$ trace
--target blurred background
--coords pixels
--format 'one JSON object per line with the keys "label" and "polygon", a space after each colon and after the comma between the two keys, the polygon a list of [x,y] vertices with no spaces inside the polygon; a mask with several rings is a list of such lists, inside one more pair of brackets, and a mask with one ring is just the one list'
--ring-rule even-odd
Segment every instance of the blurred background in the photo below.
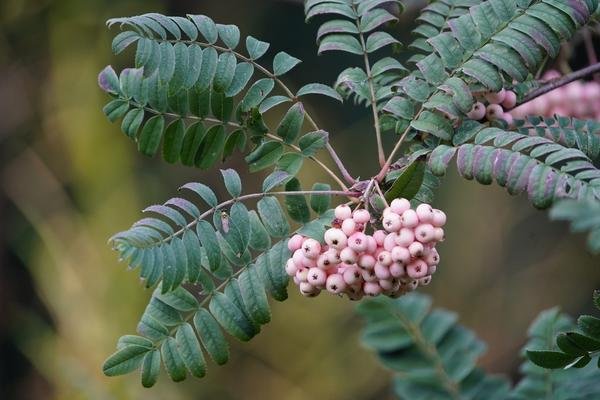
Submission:
{"label": "blurred background", "polygon": [[[359,58],[337,54],[317,57],[314,38],[318,24],[305,24],[301,1],[187,0],[1,0],[0,5],[0,397],[4,399],[296,399],[392,399],[388,374],[358,342],[361,322],[353,313],[354,304],[328,296],[307,300],[291,289],[289,301],[273,304],[273,320],[250,344],[234,344],[230,363],[220,369],[212,365],[206,378],[175,385],[164,377],[153,390],[143,390],[136,375],[106,379],[100,367],[121,334],[132,333],[151,292],[142,288],[135,273],[128,273],[105,242],[109,236],[139,219],[141,208],[173,197],[177,187],[191,180],[206,182],[224,194],[218,174],[169,165],[140,155],[115,124],[110,124],[100,110],[107,98],[96,86],[96,74],[109,63],[118,70],[130,62],[130,54],[116,58],[109,53],[112,36],[103,23],[107,18],[155,11],[174,15],[207,14],[217,22],[238,24],[242,32],[270,42],[272,50],[283,50],[305,61],[287,79],[293,89],[312,81],[331,83],[344,67],[360,62]],[[440,248],[443,262],[430,286],[421,290],[433,296],[435,305],[459,312],[461,321],[490,344],[482,366],[518,379],[519,349],[524,342],[528,324],[541,310],[558,304],[572,315],[591,311],[591,292],[600,286],[599,260],[586,253],[583,236],[568,236],[566,225],[550,222],[545,213],[534,210],[523,197],[511,197],[497,186],[485,187],[461,179],[451,170],[434,204],[448,213],[447,240]],[[369,110],[313,98],[308,105],[324,128],[330,132],[332,142],[355,175],[370,176],[377,171]],[[395,32],[406,43],[421,1],[413,1]],[[305,182],[328,179],[307,164],[301,175]],[[572,66],[588,62],[577,46],[572,49]],[[235,160],[225,164],[246,173],[245,164]],[[248,177],[245,188],[258,184],[263,176]]]}

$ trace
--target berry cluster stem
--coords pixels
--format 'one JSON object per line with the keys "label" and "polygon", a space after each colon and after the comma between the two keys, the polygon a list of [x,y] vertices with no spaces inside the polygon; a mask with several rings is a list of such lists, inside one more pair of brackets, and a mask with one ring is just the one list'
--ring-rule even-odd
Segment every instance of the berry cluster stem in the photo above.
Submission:
{"label": "berry cluster stem", "polygon": [[571,73],[570,73],[559,78],[553,79],[538,88],[531,91],[520,101],[519,101],[515,107],[528,102],[553,90],[566,85],[572,82],[596,73],[600,71],[600,62]]}

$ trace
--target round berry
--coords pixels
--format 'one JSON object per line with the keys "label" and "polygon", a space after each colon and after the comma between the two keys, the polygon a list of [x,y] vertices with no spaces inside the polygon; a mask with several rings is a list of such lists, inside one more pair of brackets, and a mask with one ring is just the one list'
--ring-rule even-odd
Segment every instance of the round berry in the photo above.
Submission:
{"label": "round berry", "polygon": [[292,258],[297,267],[302,267],[303,265],[303,261],[305,257],[304,255],[304,251],[302,249],[298,249],[293,253]]}
{"label": "round berry", "polygon": [[[392,262],[392,258],[390,252],[386,251],[382,251],[378,254],[377,258],[377,262],[385,266],[389,266]],[[378,264],[374,265],[377,266],[377,265]]]}
{"label": "round berry", "polygon": [[355,284],[360,282],[362,278],[362,271],[358,268],[353,266],[349,266],[351,267],[346,268],[342,275],[345,282],[348,286],[351,286]]}
{"label": "round berry", "polygon": [[414,231],[415,237],[419,242],[424,243],[428,243],[435,239],[435,234],[434,236],[435,231],[433,226],[430,224],[421,224],[416,227]]}
{"label": "round berry", "polygon": [[305,256],[302,260],[302,267],[307,268],[309,268],[317,266],[317,260],[313,259],[310,259],[306,257]]}
{"label": "round berry", "polygon": [[405,211],[402,215],[402,226],[408,228],[413,228],[418,225],[419,221],[417,214],[414,210],[410,209]]}
{"label": "round berry", "polygon": [[377,242],[376,241],[372,236],[368,235],[367,236],[367,248],[366,252],[370,253],[374,253],[376,250],[378,246]]}
{"label": "round berry", "polygon": [[436,242],[440,242],[444,241],[445,237],[444,229],[437,227],[434,229],[434,237]]}
{"label": "round berry", "polygon": [[341,229],[334,228],[330,228],[325,232],[324,237],[325,242],[331,247],[337,249],[341,249],[346,247],[347,241],[347,237]]}
{"label": "round berry", "polygon": [[417,241],[415,241],[409,245],[408,249],[412,257],[420,257],[422,256],[424,252],[424,248],[423,244]]}
{"label": "round berry", "polygon": [[353,213],[352,217],[357,224],[365,224],[370,221],[370,214],[367,210],[363,209],[358,209],[353,212]]}
{"label": "round berry", "polygon": [[355,252],[360,253],[366,251],[368,246],[368,242],[367,237],[364,233],[360,232],[356,232],[348,238],[348,247],[355,251]]}
{"label": "round berry", "polygon": [[365,282],[373,282],[378,280],[374,270],[362,270],[361,273],[362,277]]}
{"label": "round berry", "polygon": [[389,279],[391,276],[390,272],[388,267],[380,263],[376,263],[374,269],[375,274],[378,279]]}
{"label": "round berry", "polygon": [[304,238],[302,235],[296,234],[289,239],[288,244],[288,249],[292,252],[293,252],[301,248]]}
{"label": "round berry", "polygon": [[408,248],[409,245],[414,242],[415,239],[413,230],[411,229],[406,228],[402,228],[399,233],[395,241],[395,244],[402,247]]}
{"label": "round berry", "polygon": [[286,263],[285,271],[290,277],[295,276],[296,272],[297,272],[298,268],[293,260],[294,259],[288,259]]}
{"label": "round berry", "polygon": [[308,273],[307,282],[316,287],[320,287],[324,286],[327,278],[327,274],[322,269],[316,268],[313,267],[308,270]]}
{"label": "round berry", "polygon": [[434,227],[443,227],[445,224],[447,219],[446,215],[443,211],[436,209],[433,210],[434,214],[433,219],[432,224],[433,222]]}
{"label": "round berry", "polygon": [[417,289],[418,285],[418,281],[416,280],[412,280],[405,285],[404,286],[407,291],[413,291]]}
{"label": "round berry", "polygon": [[304,251],[304,256],[310,259],[316,259],[319,255],[321,251],[321,246],[319,242],[311,238],[307,238],[309,239],[304,240],[302,247],[303,253]]}
{"label": "round berry", "polygon": [[484,104],[480,102],[476,102],[473,106],[471,110],[467,113],[467,117],[470,119],[475,120],[480,120],[484,118],[486,113],[486,109]]}
{"label": "round berry", "polygon": [[401,218],[398,214],[394,213],[389,213],[383,217],[383,219],[382,224],[385,230],[389,232],[397,232],[402,227],[402,223]]}
{"label": "round berry", "polygon": [[310,284],[311,283],[305,282],[301,282],[299,286],[301,294],[307,296],[315,295],[318,291],[319,290]]}
{"label": "round berry", "polygon": [[500,105],[496,104],[491,104],[487,106],[486,112],[486,116],[488,120],[492,121],[498,119],[502,117],[504,113],[503,109]]}
{"label": "round berry", "polygon": [[371,269],[375,266],[376,260],[372,255],[368,254],[364,254],[360,256],[359,257],[357,263],[358,266],[364,269]]}
{"label": "round berry", "polygon": [[396,244],[397,234],[396,232],[392,232],[388,234],[384,240],[383,246],[386,251],[391,251]]}
{"label": "round berry", "polygon": [[503,101],[502,100],[502,105],[504,109],[510,109],[514,108],[517,102],[517,97],[515,93],[515,92],[508,90],[510,91],[506,91],[505,97]]}
{"label": "round berry", "polygon": [[380,294],[381,294],[382,290],[378,283],[376,282],[365,282],[363,286],[363,291],[365,295],[374,297]]}
{"label": "round berry", "polygon": [[511,127],[512,126],[514,122],[514,118],[513,117],[510,113],[506,112],[505,112],[501,115],[500,119],[504,120],[509,127]]}
{"label": "round berry", "polygon": [[417,259],[407,265],[406,270],[408,276],[414,279],[422,278],[428,274],[428,266],[423,260]]}
{"label": "round berry", "polygon": [[322,253],[317,260],[317,267],[323,270],[326,270],[336,265],[332,263],[327,253]]}
{"label": "round berry", "polygon": [[505,98],[506,94],[506,89],[502,89],[498,92],[491,92],[485,95],[487,101],[492,104],[499,104],[503,102]]}
{"label": "round berry", "polygon": [[423,203],[418,206],[415,211],[421,223],[430,223],[433,219],[434,214],[433,211],[432,207],[428,204]]}
{"label": "round berry", "polygon": [[385,291],[389,291],[393,289],[394,285],[394,284],[391,280],[387,279],[381,279],[378,281],[378,285],[382,288],[381,289]]}
{"label": "round berry", "polygon": [[385,231],[381,230],[377,230],[372,235],[376,242],[378,246],[382,247],[384,243],[385,237],[386,239],[387,234]]}
{"label": "round berry", "polygon": [[298,280],[300,282],[307,282],[308,274],[308,268],[298,268],[298,269],[295,276]]}
{"label": "round berry", "polygon": [[326,280],[326,287],[329,292],[334,294],[338,294],[344,291],[346,287],[346,284],[341,274],[333,274],[329,276],[328,276]]}
{"label": "round berry", "polygon": [[390,203],[390,207],[392,211],[398,215],[402,215],[406,210],[410,209],[410,203],[407,199],[403,198],[397,198],[399,199],[395,199]]}
{"label": "round berry", "polygon": [[352,219],[347,219],[343,221],[341,228],[343,232],[346,236],[349,236],[353,234],[356,230],[356,222]]}
{"label": "round berry", "polygon": [[428,268],[428,273],[429,275],[433,275],[435,273],[437,269],[437,265],[429,265]]}
{"label": "round berry", "polygon": [[435,248],[432,248],[427,254],[424,259],[426,263],[430,266],[434,265],[438,265],[440,260],[439,254]]}
{"label": "round berry", "polygon": [[392,260],[397,263],[404,264],[408,263],[410,260],[411,256],[409,251],[407,248],[400,246],[396,246],[392,249],[391,254]]}
{"label": "round berry", "polygon": [[352,264],[356,264],[358,257],[357,253],[352,249],[348,247],[345,248],[340,251],[340,258],[342,262],[342,263],[352,265]]}
{"label": "round berry", "polygon": [[432,278],[429,275],[419,279],[418,281],[420,286],[426,286],[430,283]]}
{"label": "round berry", "polygon": [[347,205],[346,204],[342,204],[338,206],[334,209],[334,214],[337,219],[342,220],[342,221],[352,217],[352,212],[351,208]]}
{"label": "round berry", "polygon": [[404,265],[399,263],[392,263],[389,267],[389,271],[391,276],[395,278],[399,278],[406,275],[406,273]]}

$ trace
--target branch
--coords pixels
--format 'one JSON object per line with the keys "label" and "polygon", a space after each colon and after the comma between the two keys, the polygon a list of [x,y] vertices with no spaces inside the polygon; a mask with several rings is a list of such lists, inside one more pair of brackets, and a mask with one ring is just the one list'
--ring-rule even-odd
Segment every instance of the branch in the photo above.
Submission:
{"label": "branch", "polygon": [[553,79],[538,88],[533,90],[526,95],[515,107],[517,107],[551,91],[558,88],[580,79],[596,73],[600,71],[600,63],[596,63],[587,67],[558,78]]}

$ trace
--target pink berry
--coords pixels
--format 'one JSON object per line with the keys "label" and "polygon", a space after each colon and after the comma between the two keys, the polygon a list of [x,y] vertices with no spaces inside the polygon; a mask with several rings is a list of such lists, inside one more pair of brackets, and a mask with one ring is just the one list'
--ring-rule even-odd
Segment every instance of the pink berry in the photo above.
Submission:
{"label": "pink berry", "polygon": [[389,291],[393,289],[394,285],[394,284],[391,280],[387,279],[380,279],[378,282],[378,284],[384,292],[385,291]]}
{"label": "pink berry", "polygon": [[298,280],[300,282],[307,282],[308,274],[308,268],[298,268],[298,269],[295,276]]}
{"label": "pink berry", "polygon": [[329,257],[327,253],[322,253],[317,260],[317,267],[323,270],[326,270],[330,268],[335,265],[331,262]]}
{"label": "pink berry", "polygon": [[364,254],[360,256],[359,257],[357,263],[358,266],[364,269],[372,269],[375,265],[376,261],[374,257],[372,255],[368,254]]}
{"label": "pink berry", "polygon": [[399,233],[395,241],[395,244],[399,246],[408,248],[409,245],[415,240],[414,235],[414,233],[412,229],[404,228],[402,228]]}
{"label": "pink berry", "polygon": [[510,91],[506,91],[505,97],[503,101],[502,100],[502,105],[504,109],[510,109],[514,108],[517,102],[517,97],[515,93],[515,92],[508,90]]}
{"label": "pink berry", "polygon": [[295,276],[296,273],[298,268],[297,267],[293,260],[294,259],[288,259],[286,263],[285,272],[290,276]]}
{"label": "pink berry", "polygon": [[416,212],[420,222],[423,223],[430,223],[433,219],[433,209],[429,204],[423,203],[418,206],[415,211]]}
{"label": "pink berry", "polygon": [[357,224],[365,224],[370,221],[370,214],[367,210],[363,209],[358,209],[353,212],[353,216],[352,217]]}
{"label": "pink berry", "polygon": [[310,284],[316,287],[320,287],[324,286],[327,278],[327,274],[322,269],[316,268],[313,267],[308,270],[308,275],[307,279]]}
{"label": "pink berry", "polygon": [[583,96],[584,99],[590,102],[595,102],[599,100],[600,100],[600,86],[597,82],[591,81],[593,82],[589,82],[584,85]]}
{"label": "pink berry", "polygon": [[436,209],[433,210],[434,214],[432,224],[436,227],[443,227],[445,224],[447,219],[446,215],[443,211]]}
{"label": "pink berry", "polygon": [[432,248],[425,257],[425,259],[426,263],[430,266],[439,264],[440,259],[437,250],[434,248]]}
{"label": "pink berry", "polygon": [[346,284],[341,274],[333,274],[329,276],[328,276],[326,280],[326,287],[329,292],[334,294],[338,294],[344,291],[346,287]]}
{"label": "pink berry", "polygon": [[315,294],[316,292],[317,294],[318,289],[311,285],[310,283],[306,282],[301,282],[299,286],[301,294],[306,296],[310,296]]}
{"label": "pink berry", "polygon": [[345,247],[347,243],[347,237],[341,229],[334,228],[330,228],[325,232],[324,237],[325,242],[330,246],[336,249],[340,249]]}
{"label": "pink berry", "polygon": [[417,259],[407,265],[406,270],[408,276],[414,279],[422,278],[428,274],[428,266],[423,260]]}
{"label": "pink berry", "polygon": [[570,102],[579,102],[582,100],[584,91],[583,90],[583,84],[579,81],[574,81],[565,86],[565,90],[567,99]]}
{"label": "pink berry", "polygon": [[352,264],[356,264],[358,257],[357,253],[352,249],[348,247],[345,248],[340,251],[340,258],[342,262],[342,263],[351,265]]}
{"label": "pink berry", "polygon": [[417,226],[419,222],[419,219],[416,212],[414,210],[410,209],[405,211],[402,215],[402,226],[406,228],[413,228]]}
{"label": "pink berry", "polygon": [[380,263],[376,263],[374,269],[375,274],[378,279],[387,279],[391,277],[391,275],[388,267]]}
{"label": "pink berry", "polygon": [[500,105],[496,104],[491,104],[487,106],[486,113],[486,118],[491,121],[501,118],[504,113],[503,109]]}
{"label": "pink berry", "polygon": [[305,257],[304,255],[304,251],[301,249],[295,250],[292,256],[292,259],[297,267],[302,267],[303,265],[303,261]]}
{"label": "pink berry", "polygon": [[313,259],[310,259],[306,257],[305,256],[302,260],[302,267],[307,268],[309,268],[317,266],[317,260]]}
{"label": "pink berry", "polygon": [[428,269],[428,273],[429,275],[433,275],[435,273],[437,269],[437,265],[429,265]]}
{"label": "pink berry", "polygon": [[373,296],[373,297],[378,295],[381,294],[382,290],[378,283],[376,282],[365,282],[363,286],[363,291],[365,295],[369,296]]}
{"label": "pink berry", "polygon": [[506,112],[504,112],[500,118],[500,119],[504,120],[509,127],[511,127],[512,126],[514,122],[514,118],[513,117],[510,113]]}
{"label": "pink berry", "polygon": [[485,95],[487,101],[492,104],[499,104],[503,102],[505,98],[506,94],[506,89],[502,89],[498,92],[491,92]]}
{"label": "pink berry", "polygon": [[377,257],[377,262],[385,266],[389,266],[392,262],[392,258],[390,252],[386,251],[381,251]]}
{"label": "pink berry", "polygon": [[351,208],[347,205],[346,204],[342,204],[338,206],[334,209],[334,214],[337,219],[342,220],[342,221],[352,217],[352,212]]}
{"label": "pink berry", "polygon": [[316,259],[319,255],[321,251],[321,246],[319,242],[311,238],[307,238],[309,239],[304,240],[302,247],[304,254],[305,257],[312,259]]}
{"label": "pink berry", "polygon": [[391,251],[396,244],[396,239],[398,235],[394,232],[390,232],[386,237],[384,241],[383,246],[386,251]]}
{"label": "pink berry", "polygon": [[403,198],[397,198],[399,199],[395,199],[390,203],[390,207],[392,211],[398,215],[402,215],[406,210],[410,209],[410,203],[407,199]]}
{"label": "pink berry", "polygon": [[434,232],[435,234],[434,227],[430,224],[420,224],[414,229],[415,238],[422,243],[428,243],[435,239]]}
{"label": "pink berry", "polygon": [[288,242],[288,249],[292,252],[293,252],[301,248],[303,243],[304,237],[298,234],[296,234],[291,237]]}
{"label": "pink berry", "polygon": [[424,286],[428,286],[431,281],[431,276],[426,276],[422,278],[418,279],[419,285]]}
{"label": "pink berry", "polygon": [[385,230],[389,232],[397,232],[402,226],[401,216],[392,212],[384,216],[383,219],[382,224]]}
{"label": "pink berry", "polygon": [[383,246],[385,238],[386,238],[387,234],[385,231],[381,230],[377,230],[372,235],[376,242],[378,246]]}
{"label": "pink berry", "polygon": [[378,280],[374,270],[362,270],[361,273],[362,277],[365,282],[373,282]]}
{"label": "pink berry", "polygon": [[467,117],[470,119],[475,120],[480,120],[484,118],[486,113],[486,109],[484,104],[480,102],[476,102],[473,106],[471,110],[467,113]]}
{"label": "pink berry", "polygon": [[400,246],[396,246],[392,249],[391,254],[392,260],[397,263],[404,264],[408,263],[410,260],[411,256],[409,251],[407,248]]}
{"label": "pink berry", "polygon": [[404,276],[406,274],[404,265],[399,263],[392,263],[389,268],[389,271],[392,277],[397,278]]}
{"label": "pink berry", "polygon": [[409,245],[408,249],[412,257],[420,257],[422,256],[424,252],[424,248],[423,244],[417,241],[415,241]]}
{"label": "pink berry", "polygon": [[348,238],[348,247],[355,251],[355,252],[360,253],[366,251],[368,246],[368,242],[367,237],[364,233],[360,232],[356,232]]}
{"label": "pink berry", "polygon": [[359,268],[352,266],[349,267],[344,270],[343,274],[343,278],[345,282],[348,286],[351,286],[361,281],[362,277],[362,272]]}
{"label": "pink berry", "polygon": [[376,241],[372,236],[368,235],[367,236],[367,248],[366,252],[371,253],[371,254],[375,252],[378,246],[377,242]]}
{"label": "pink berry", "polygon": [[444,241],[445,237],[444,229],[437,227],[434,229],[434,238],[436,242],[440,242]]}
{"label": "pink berry", "polygon": [[347,219],[342,222],[342,224],[341,229],[346,236],[349,236],[353,234],[356,230],[356,222],[352,219]]}
{"label": "pink berry", "polygon": [[292,278],[295,285],[298,285],[302,282],[295,276],[292,277]]}

